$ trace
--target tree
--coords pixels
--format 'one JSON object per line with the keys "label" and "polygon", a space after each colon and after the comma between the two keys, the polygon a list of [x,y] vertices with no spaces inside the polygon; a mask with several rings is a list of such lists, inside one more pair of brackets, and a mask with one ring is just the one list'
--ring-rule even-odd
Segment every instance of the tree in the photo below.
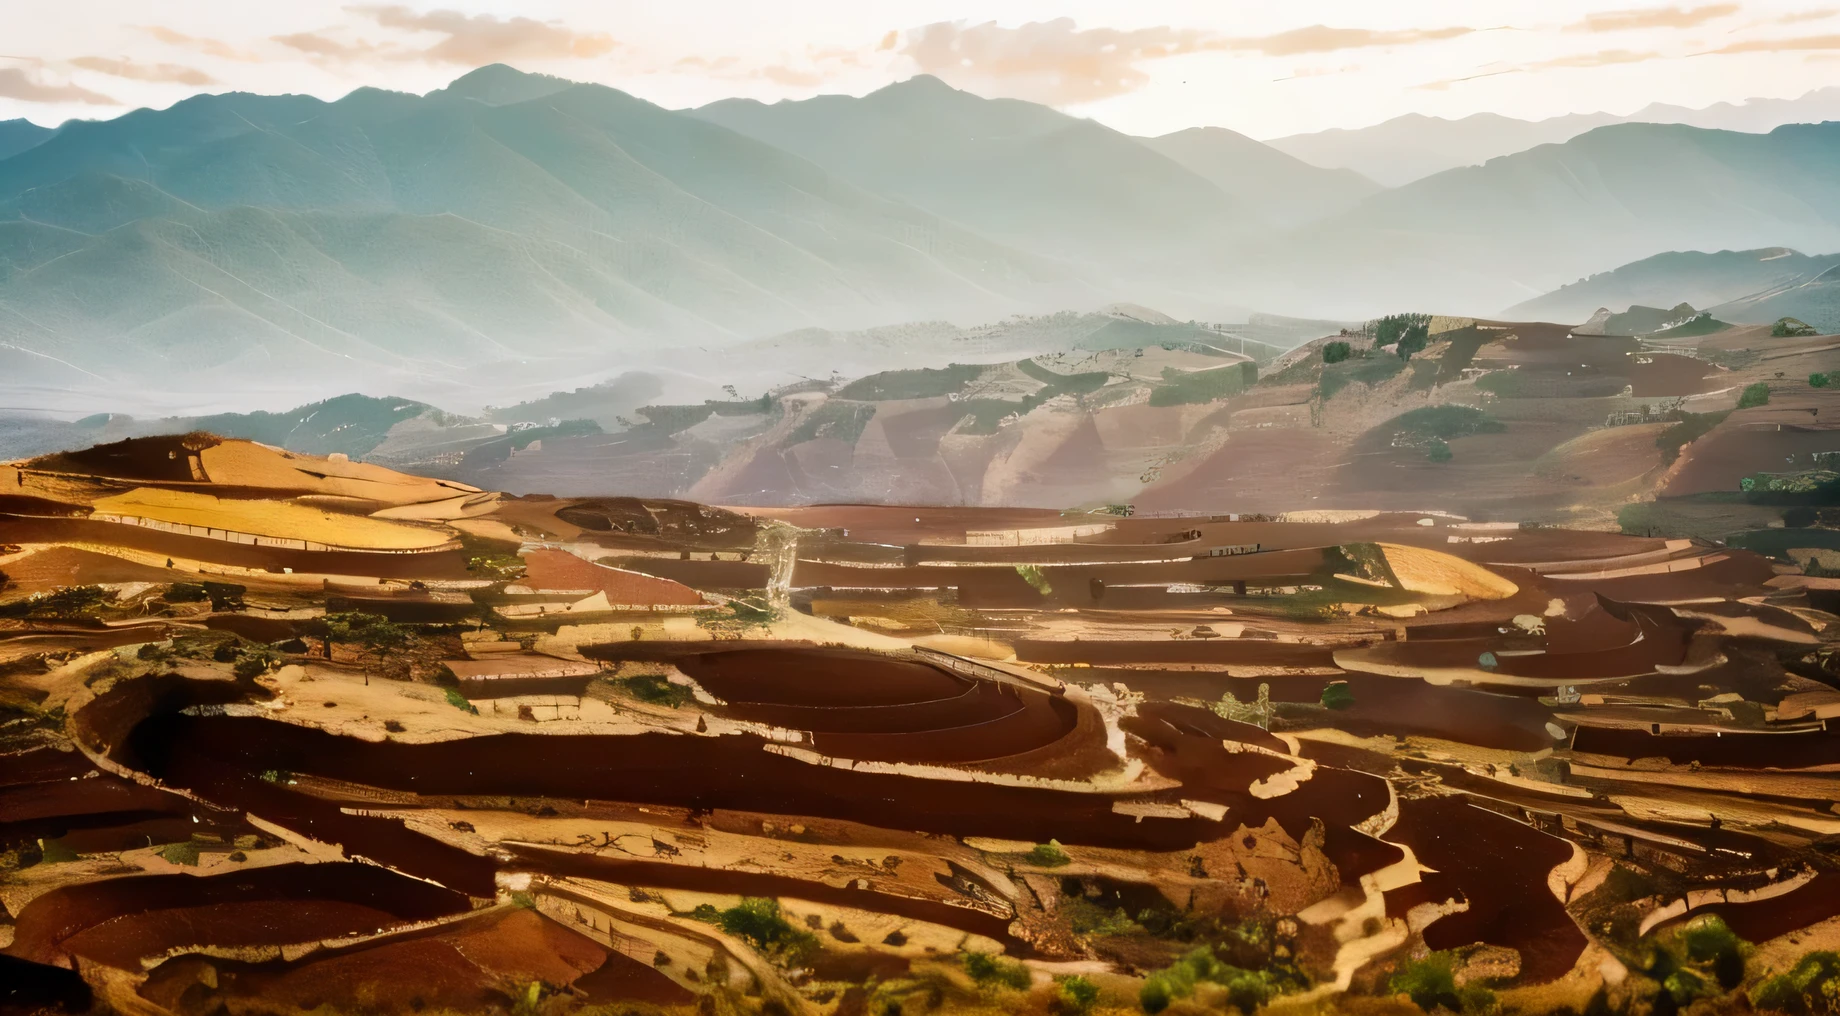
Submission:
{"label": "tree", "polygon": [[1830,376],[1825,373],[1814,373],[1809,376],[1809,383],[1812,387],[1821,388],[1828,386],[1830,382]]}
{"label": "tree", "polygon": [[356,646],[365,671],[367,684],[371,673],[385,670],[414,644],[415,634],[406,626],[392,622],[381,616],[357,611],[328,615],[325,620],[328,636],[326,655],[330,659],[332,645],[336,642]]}
{"label": "tree", "polygon": [[1347,360],[1351,353],[1351,346],[1347,341],[1332,341],[1323,347],[1323,362],[1330,364],[1341,362]]}
{"label": "tree", "polygon": [[1766,405],[1770,400],[1770,390],[1768,385],[1762,382],[1758,382],[1746,386],[1742,391],[1738,403],[1738,409],[1751,408]]}

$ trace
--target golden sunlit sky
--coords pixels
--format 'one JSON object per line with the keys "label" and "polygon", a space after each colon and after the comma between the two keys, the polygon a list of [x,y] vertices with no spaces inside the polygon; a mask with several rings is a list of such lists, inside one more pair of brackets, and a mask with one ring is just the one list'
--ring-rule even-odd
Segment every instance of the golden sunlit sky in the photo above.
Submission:
{"label": "golden sunlit sky", "polygon": [[436,6],[230,0],[70,0],[29,6],[13,0],[0,48],[0,118],[24,117],[49,126],[70,118],[109,118],[139,106],[163,107],[199,91],[301,92],[334,99],[363,84],[424,93],[476,66],[493,62],[615,87],[672,108],[739,95],[769,101],[828,93],[861,94],[925,71],[978,94],[1037,100],[1134,134],[1158,134],[1198,125],[1224,126],[1260,138],[1373,123],[1411,112],[1452,118],[1482,111],[1532,119],[1577,112],[1629,113],[1654,101],[1694,107],[1755,97],[1790,98],[1840,81],[1840,1],[1696,3],[1654,6],[1551,0],[1503,2],[1300,0],[1285,3],[1193,0],[963,2],[959,0],[838,0],[459,3]]}

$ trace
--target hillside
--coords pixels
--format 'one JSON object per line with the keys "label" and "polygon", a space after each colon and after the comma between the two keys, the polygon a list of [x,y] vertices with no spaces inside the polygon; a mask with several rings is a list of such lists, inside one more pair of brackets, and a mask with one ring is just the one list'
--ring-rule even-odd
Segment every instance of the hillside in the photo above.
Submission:
{"label": "hillside", "polygon": [[1267,219],[1280,226],[1294,226],[1335,215],[1384,188],[1352,169],[1322,169],[1237,133],[1216,127],[1190,129],[1143,140],[1143,144],[1213,183],[1231,197],[1257,210]]}
{"label": "hillside", "polygon": [[1198,285],[1203,276],[1194,258],[1217,265],[1219,241],[1272,227],[1252,200],[1224,192],[1201,174],[1114,130],[1024,101],[983,99],[923,74],[860,98],[834,95],[768,105],[750,100],[728,99],[692,111],[692,115],[803,157],[870,191],[890,195],[1013,246],[1043,254],[1059,253],[1129,282],[1138,299],[1161,303],[1152,287]]}
{"label": "hillside", "polygon": [[1840,188],[1825,167],[1840,159],[1840,123],[1786,126],[1762,135],[1645,124],[1602,127],[1563,144],[1546,145],[1470,168],[1452,170],[1370,197],[1349,212],[1301,230],[1264,251],[1269,270],[1255,275],[1277,299],[1305,300],[1313,277],[1326,274],[1337,279],[1338,291],[1323,311],[1348,315],[1350,305],[1390,299],[1394,306],[1437,306],[1480,313],[1519,302],[1610,265],[1647,257],[1658,250],[1749,249],[1778,245],[1817,250],[1840,249]]}
{"label": "hillside", "polygon": [[[425,98],[363,89],[332,104],[301,96],[207,95],[110,121],[76,124],[0,165],[0,243],[10,268],[0,280],[0,338],[99,373],[145,377],[221,369],[227,377],[258,370],[307,377],[345,372],[351,360],[411,373],[446,370],[520,356],[558,357],[637,344],[639,336],[720,341],[815,323],[861,325],[946,313],[980,317],[1073,300],[1073,275],[1064,267],[990,241],[901,203],[863,192],[784,152],[600,86],[574,86],[494,107],[471,97],[466,79]],[[502,93],[512,72],[498,70],[491,88]]]}
{"label": "hillside", "polygon": [[1750,250],[1710,252],[1674,251],[1652,256],[1585,278],[1504,310],[1505,316],[1554,320],[1581,320],[1603,307],[1617,312],[1633,305],[1670,306],[1682,302],[1701,308],[1721,304],[1820,274],[1840,262],[1840,254],[1810,256],[1781,246]]}
{"label": "hillside", "polygon": [[41,143],[53,133],[52,129],[42,127],[26,119],[0,120],[0,161],[9,158]]}

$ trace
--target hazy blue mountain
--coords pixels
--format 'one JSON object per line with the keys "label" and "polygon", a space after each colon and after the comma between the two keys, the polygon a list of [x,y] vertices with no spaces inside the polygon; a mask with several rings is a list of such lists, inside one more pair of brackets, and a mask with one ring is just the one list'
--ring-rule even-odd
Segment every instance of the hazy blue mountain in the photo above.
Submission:
{"label": "hazy blue mountain", "polygon": [[1840,254],[1809,256],[1787,248],[1772,247],[1752,250],[1715,252],[1677,251],[1663,253],[1596,274],[1503,310],[1500,316],[1512,320],[1585,321],[1600,307],[1619,312],[1634,305],[1671,306],[1681,302],[1705,308],[1817,276],[1840,263]]}
{"label": "hazy blue mountain", "polygon": [[1198,253],[1212,264],[1222,239],[1252,235],[1271,226],[1253,205],[1228,194],[1208,179],[1132,138],[1096,123],[1020,100],[981,98],[925,74],[860,97],[834,95],[768,104],[742,99],[724,100],[692,111],[694,115],[808,159],[869,190],[899,198],[1006,243],[1029,250],[1062,254],[1127,278],[1157,280],[1194,269]]}
{"label": "hazy blue mountain", "polygon": [[1448,169],[1475,165],[1544,144],[1561,143],[1602,126],[1623,123],[1676,124],[1753,133],[1766,133],[1781,125],[1840,120],[1840,87],[1827,87],[1793,99],[1753,98],[1740,103],[1720,103],[1700,109],[1655,103],[1627,115],[1604,113],[1574,114],[1530,122],[1487,112],[1453,120],[1412,114],[1360,129],[1337,129],[1270,139],[1266,144],[1318,167],[1353,169],[1385,185],[1399,186]]}
{"label": "hazy blue mountain", "polygon": [[1087,284],[1066,266],[1001,245],[901,202],[866,192],[799,158],[700,119],[671,112],[608,88],[531,80],[524,100],[493,106],[479,96],[517,99],[518,72],[492,67],[425,98],[364,88],[332,104],[304,96],[202,95],[161,111],[138,111],[112,121],[70,124],[42,144],[0,164],[0,242],[21,252],[0,265],[0,340],[103,372],[286,370],[335,377],[357,362],[434,373],[500,358],[553,357],[674,340],[725,341],[815,324],[852,327],[947,314],[979,319],[1076,300]]}
{"label": "hazy blue mountain", "polygon": [[1196,173],[1277,225],[1294,226],[1336,215],[1383,188],[1379,184],[1350,169],[1322,169],[1235,132],[1216,127],[1187,129],[1159,137],[1142,139],[1143,144]]}
{"label": "hazy blue mountain", "polygon": [[0,161],[9,158],[40,144],[52,134],[53,130],[24,119],[0,120]]}
{"label": "hazy blue mountain", "polygon": [[1768,134],[1745,134],[1672,125],[1626,124],[1600,128],[1563,144],[1547,145],[1375,194],[1347,213],[1306,228],[1264,251],[1250,274],[1273,298],[1316,306],[1323,315],[1350,315],[1379,302],[1487,315],[1613,265],[1633,261],[1659,250],[1755,248],[1774,245],[1820,250],[1840,249],[1839,123],[1784,126]]}
{"label": "hazy blue mountain", "polygon": [[1449,169],[1476,164],[1544,144],[1561,143],[1595,128],[1619,122],[1621,118],[1605,113],[1571,115],[1530,122],[1488,112],[1457,119],[1447,119],[1416,114],[1403,115],[1370,127],[1355,129],[1336,129],[1277,138],[1264,142],[1272,148],[1317,167],[1353,170],[1385,186],[1401,186]]}

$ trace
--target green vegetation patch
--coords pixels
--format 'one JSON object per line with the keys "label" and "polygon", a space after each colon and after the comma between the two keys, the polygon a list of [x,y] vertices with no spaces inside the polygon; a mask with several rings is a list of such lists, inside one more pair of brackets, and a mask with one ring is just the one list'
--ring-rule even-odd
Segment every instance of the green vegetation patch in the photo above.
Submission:
{"label": "green vegetation patch", "polygon": [[617,679],[612,683],[627,695],[639,701],[657,705],[665,705],[674,709],[694,701],[694,694],[688,687],[670,681],[662,675],[647,674]]}
{"label": "green vegetation patch", "polygon": [[1428,344],[1431,315],[1419,313],[1407,313],[1384,316],[1370,323],[1375,346],[1379,348],[1397,347],[1398,355],[1404,359],[1421,350]]}
{"label": "green vegetation patch", "polygon": [[1443,1009],[1460,1014],[1489,1013],[1495,1006],[1495,994],[1484,986],[1472,983],[1458,986],[1455,980],[1455,965],[1453,955],[1447,951],[1439,951],[1420,959],[1407,959],[1395,970],[1388,983],[1389,993],[1407,995],[1419,1008],[1428,1013]]}
{"label": "green vegetation patch", "polygon": [[1032,979],[1030,970],[1021,963],[1012,962],[987,953],[972,951],[963,954],[962,963],[968,976],[981,987],[1026,990],[1030,985]]}
{"label": "green vegetation patch", "polygon": [[1814,951],[1803,956],[1790,971],[1765,978],[1751,991],[1750,1002],[1756,1010],[1790,1014],[1794,1016],[1829,1016],[1840,1013],[1840,954],[1833,951]]}
{"label": "green vegetation patch", "polygon": [[728,934],[744,940],[769,959],[784,966],[796,966],[813,955],[818,949],[818,942],[815,936],[793,925],[783,916],[779,902],[775,899],[747,897],[734,907],[718,911],[706,905],[697,908],[695,915],[714,924]]}
{"label": "green vegetation patch", "polygon": [[1677,421],[1659,434],[1656,439],[1656,445],[1662,452],[1662,463],[1669,466],[1677,459],[1683,447],[1708,433],[1729,415],[1729,411],[1699,414],[1683,412]]}
{"label": "green vegetation patch", "polygon": [[1161,1013],[1176,1001],[1194,996],[1197,986],[1213,984],[1224,988],[1225,1002],[1241,1013],[1250,1015],[1280,996],[1308,988],[1308,978],[1289,962],[1275,962],[1263,968],[1251,969],[1224,962],[1214,949],[1204,946],[1189,952],[1170,966],[1149,975],[1139,992],[1139,1003],[1144,1012],[1151,1014]]}
{"label": "green vegetation patch", "polygon": [[966,385],[980,377],[987,368],[980,365],[952,364],[942,368],[925,368],[890,371],[869,375],[852,382],[836,392],[836,397],[858,401],[881,401],[938,397],[960,392]]}
{"label": "green vegetation patch", "polygon": [[646,417],[646,428],[670,435],[675,434],[701,423],[714,413],[714,407],[708,403],[700,405],[657,405],[640,407],[637,412]]}
{"label": "green vegetation patch", "polygon": [[1022,857],[1025,863],[1041,867],[1057,867],[1069,864],[1071,860],[1056,839],[1050,839],[1047,843],[1036,845]]}
{"label": "green vegetation patch", "polygon": [[1761,382],[1748,384],[1742,391],[1737,405],[1738,409],[1758,407],[1768,404],[1770,400],[1770,390],[1768,384]]}
{"label": "green vegetation patch", "polygon": [[1348,360],[1351,354],[1351,346],[1347,341],[1336,340],[1328,343],[1322,347],[1321,355],[1324,364],[1333,364]]}
{"label": "green vegetation patch", "polygon": [[38,619],[69,619],[94,615],[109,601],[110,593],[97,584],[63,587],[0,606],[0,617]]}
{"label": "green vegetation patch", "polygon": [[1798,319],[1790,317],[1783,317],[1772,324],[1771,335],[1778,338],[1793,337],[1806,337],[1819,335],[1818,329]]}
{"label": "green vegetation patch", "polygon": [[1345,710],[1352,707],[1355,703],[1355,697],[1349,685],[1344,681],[1335,681],[1326,685],[1319,699],[1320,705],[1333,710]]}
{"label": "green vegetation patch", "polygon": [[1030,359],[1016,362],[1017,369],[1032,379],[1041,382],[1056,393],[1088,394],[1104,386],[1109,380],[1111,375],[1103,371],[1085,372],[1068,375],[1056,373]]}
{"label": "green vegetation patch", "polygon": [[1506,428],[1500,421],[1480,410],[1465,406],[1445,405],[1425,407],[1413,410],[1393,419],[1389,424],[1394,430],[1394,446],[1435,447],[1434,442],[1443,442],[1477,434],[1505,432]]}
{"label": "green vegetation patch", "polygon": [[1052,588],[1044,574],[1039,567],[1032,565],[1016,565],[1015,569],[1019,576],[1040,594],[1046,596],[1052,594]]}
{"label": "green vegetation patch", "polygon": [[1209,403],[1238,393],[1257,382],[1257,365],[1250,361],[1243,361],[1237,364],[1191,372],[1178,371],[1173,368],[1165,368],[1162,383],[1151,390],[1149,402],[1154,406],[1170,406]]}
{"label": "green vegetation patch", "polygon": [[1370,387],[1384,383],[1406,369],[1406,362],[1396,357],[1375,354],[1370,351],[1362,351],[1358,354],[1340,363],[1324,366],[1319,383],[1320,396],[1326,401],[1333,398],[1337,393],[1351,383],[1358,383]]}
{"label": "green vegetation patch", "polygon": [[846,402],[834,399],[828,400],[811,411],[796,425],[783,441],[785,447],[819,439],[833,439],[849,444],[855,443],[877,411],[877,407],[859,402]]}

